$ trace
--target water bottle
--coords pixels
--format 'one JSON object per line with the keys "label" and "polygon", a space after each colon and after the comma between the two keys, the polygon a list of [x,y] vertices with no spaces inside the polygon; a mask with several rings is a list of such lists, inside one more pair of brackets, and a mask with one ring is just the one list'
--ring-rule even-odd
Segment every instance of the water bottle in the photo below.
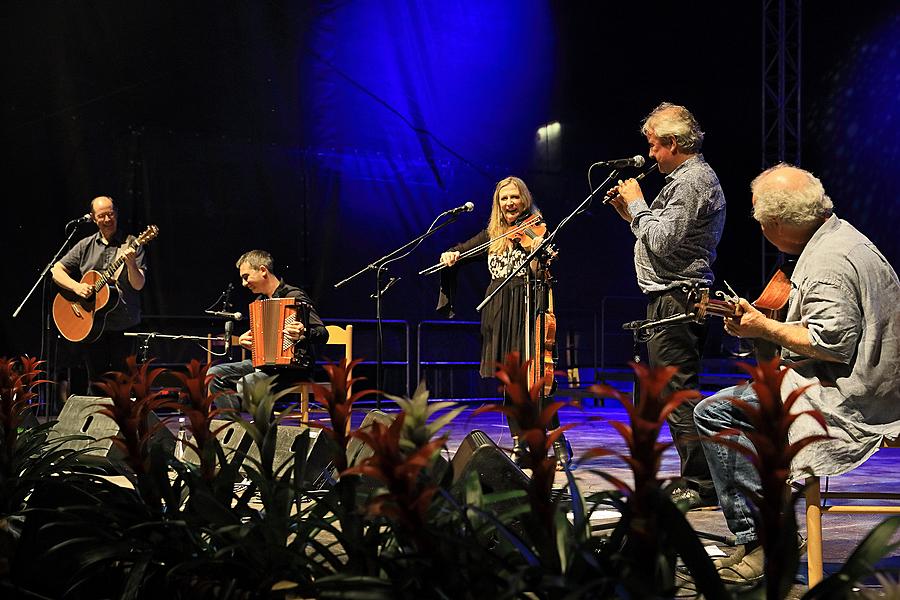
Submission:
{"label": "water bottle", "polygon": [[175,453],[175,458],[179,460],[184,460],[185,452],[185,441],[187,433],[186,430],[186,421],[185,417],[179,417],[179,427],[176,438]]}

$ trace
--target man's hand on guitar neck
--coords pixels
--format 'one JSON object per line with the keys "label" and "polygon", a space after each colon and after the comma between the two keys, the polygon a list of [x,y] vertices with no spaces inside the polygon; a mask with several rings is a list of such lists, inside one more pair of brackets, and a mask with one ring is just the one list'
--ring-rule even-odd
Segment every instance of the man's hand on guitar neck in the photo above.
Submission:
{"label": "man's hand on guitar neck", "polygon": [[843,362],[841,359],[811,344],[809,330],[804,323],[786,323],[767,317],[745,299],[741,298],[735,312],[737,316],[725,319],[725,329],[727,333],[740,338],[756,338],[768,341],[788,349],[796,354],[807,357],[830,362]]}
{"label": "man's hand on guitar neck", "polygon": [[136,291],[140,291],[144,287],[145,281],[145,276],[143,272],[138,266],[136,259],[136,247],[128,247],[123,253],[123,257],[129,282]]}
{"label": "man's hand on guitar neck", "polygon": [[738,303],[735,308],[735,316],[725,318],[724,325],[726,332],[733,336],[741,338],[761,338],[768,339],[766,334],[767,330],[767,321],[771,320],[758,310],[744,298],[739,298]]}

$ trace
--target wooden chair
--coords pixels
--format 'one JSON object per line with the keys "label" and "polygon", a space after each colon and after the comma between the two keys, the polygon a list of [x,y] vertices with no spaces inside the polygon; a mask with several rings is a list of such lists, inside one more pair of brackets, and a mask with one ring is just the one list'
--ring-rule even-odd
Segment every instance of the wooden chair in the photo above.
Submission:
{"label": "wooden chair", "polygon": [[[808,555],[808,581],[810,589],[823,579],[822,520],[822,514],[900,514],[900,493],[871,491],[868,487],[865,491],[845,492],[821,491],[819,477],[807,477],[805,490]],[[838,505],[822,506],[822,499],[872,500],[893,501],[892,505],[864,504],[860,505]],[[900,441],[885,441],[881,448],[900,448]]]}
{"label": "wooden chair", "polygon": [[[348,362],[352,360],[353,356],[353,346],[352,342],[353,326],[349,324],[343,328],[338,326],[330,325],[325,326],[329,334],[327,346],[344,346],[344,356]],[[301,399],[301,421],[308,424],[309,416],[309,399],[312,394],[312,386],[308,383],[300,383],[301,389],[300,393]],[[352,386],[348,390],[348,395],[352,393]]]}

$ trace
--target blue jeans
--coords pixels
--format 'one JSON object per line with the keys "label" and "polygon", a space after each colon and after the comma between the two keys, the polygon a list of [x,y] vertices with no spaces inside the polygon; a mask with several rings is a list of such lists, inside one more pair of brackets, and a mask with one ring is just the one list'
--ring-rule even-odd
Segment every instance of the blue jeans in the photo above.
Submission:
{"label": "blue jeans", "polygon": [[224,363],[211,366],[207,373],[214,376],[209,385],[209,392],[214,393],[221,393],[214,402],[218,408],[230,408],[240,411],[242,403],[241,396],[244,384],[251,383],[258,377],[265,376],[262,372],[255,369],[250,358],[239,362]]}
{"label": "blue jeans", "polygon": [[[729,528],[735,535],[737,544],[745,544],[758,539],[753,514],[742,490],[746,489],[761,493],[761,483],[756,470],[746,457],[735,450],[720,444],[704,440],[702,444],[721,506]],[[754,406],[760,405],[755,393],[749,383],[725,389],[701,401],[694,410],[694,419],[699,435],[706,437],[728,428],[735,428],[742,431],[749,431],[753,429],[741,409],[732,404],[729,399],[736,397]],[[734,439],[742,445],[752,449],[752,444],[746,436],[738,435]]]}

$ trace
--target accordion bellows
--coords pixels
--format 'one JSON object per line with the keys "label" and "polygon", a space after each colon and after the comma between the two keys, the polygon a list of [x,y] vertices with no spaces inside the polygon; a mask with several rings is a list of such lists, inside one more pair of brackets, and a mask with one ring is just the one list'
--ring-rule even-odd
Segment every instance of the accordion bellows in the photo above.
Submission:
{"label": "accordion bellows", "polygon": [[282,365],[290,365],[294,358],[294,343],[285,334],[285,326],[298,320],[298,311],[300,307],[295,298],[273,298],[256,300],[249,305],[250,326],[253,340],[251,358],[254,367]]}

